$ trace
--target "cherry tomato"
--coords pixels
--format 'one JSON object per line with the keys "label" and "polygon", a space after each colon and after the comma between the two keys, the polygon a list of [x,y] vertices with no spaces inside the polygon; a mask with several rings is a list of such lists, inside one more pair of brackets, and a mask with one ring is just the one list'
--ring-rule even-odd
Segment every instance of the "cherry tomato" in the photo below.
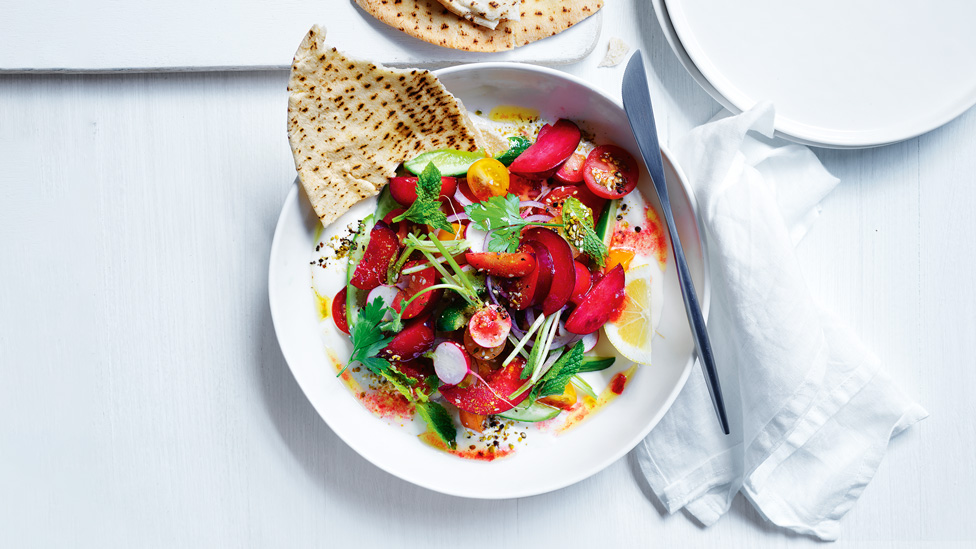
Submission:
{"label": "cherry tomato", "polygon": [[346,288],[345,286],[334,296],[331,306],[331,313],[337,328],[348,335],[350,333],[346,311],[347,311],[346,300],[347,297]]}
{"label": "cherry tomato", "polygon": [[530,273],[535,269],[536,263],[535,257],[529,253],[524,252],[518,253],[507,253],[485,252],[481,253],[467,252],[465,256],[467,262],[479,271],[485,271],[489,274],[506,278],[512,278],[524,276]]}
{"label": "cherry tomato", "polygon": [[581,203],[589,208],[592,212],[594,221],[598,219],[608,201],[604,198],[600,197],[591,192],[588,187],[584,186],[565,185],[553,189],[542,199],[547,207],[547,212],[557,218],[561,217],[562,205],[566,198],[572,196],[578,199]]}
{"label": "cherry tomato", "polygon": [[483,201],[495,196],[505,196],[508,192],[510,180],[508,169],[499,161],[493,158],[485,158],[477,161],[469,167],[467,174],[467,184],[477,199]]}
{"label": "cherry tomato", "polygon": [[604,145],[595,148],[587,157],[583,167],[583,178],[588,188],[597,195],[609,199],[622,197],[631,192],[636,185],[639,177],[639,170],[635,159],[626,151],[619,147],[612,145]]}

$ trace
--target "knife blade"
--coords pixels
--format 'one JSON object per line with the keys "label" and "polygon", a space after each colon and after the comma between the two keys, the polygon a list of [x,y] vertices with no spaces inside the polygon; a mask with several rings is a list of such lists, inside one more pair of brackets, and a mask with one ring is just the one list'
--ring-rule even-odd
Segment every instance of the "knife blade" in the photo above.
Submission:
{"label": "knife blade", "polygon": [[624,108],[643,159],[658,195],[669,232],[680,286],[697,353],[707,384],[714,409],[724,432],[727,436],[730,432],[724,401],[704,320],[675,224],[670,203],[651,100],[641,52],[637,50],[626,67],[622,87],[622,95]]}

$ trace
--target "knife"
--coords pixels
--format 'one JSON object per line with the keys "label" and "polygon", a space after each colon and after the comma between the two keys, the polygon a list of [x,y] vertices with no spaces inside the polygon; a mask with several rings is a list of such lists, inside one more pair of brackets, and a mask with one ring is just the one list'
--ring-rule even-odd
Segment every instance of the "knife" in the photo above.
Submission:
{"label": "knife", "polygon": [[648,84],[646,78],[641,52],[637,50],[626,67],[622,87],[622,95],[624,108],[643,159],[658,195],[666,221],[676,265],[680,287],[699,360],[706,380],[713,405],[724,433],[728,435],[730,431],[719,379],[716,372],[711,347],[702,313],[674,221],[670,203]]}

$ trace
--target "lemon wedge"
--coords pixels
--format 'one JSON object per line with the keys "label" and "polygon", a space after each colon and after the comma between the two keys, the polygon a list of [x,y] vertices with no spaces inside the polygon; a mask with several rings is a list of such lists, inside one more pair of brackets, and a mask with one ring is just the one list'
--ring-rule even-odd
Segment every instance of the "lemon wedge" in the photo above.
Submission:
{"label": "lemon wedge", "polygon": [[638,364],[651,364],[651,343],[655,331],[654,313],[652,303],[653,276],[663,276],[662,272],[653,265],[645,264],[627,270],[625,274],[625,298],[620,315],[604,326],[604,331],[609,340],[622,356]]}

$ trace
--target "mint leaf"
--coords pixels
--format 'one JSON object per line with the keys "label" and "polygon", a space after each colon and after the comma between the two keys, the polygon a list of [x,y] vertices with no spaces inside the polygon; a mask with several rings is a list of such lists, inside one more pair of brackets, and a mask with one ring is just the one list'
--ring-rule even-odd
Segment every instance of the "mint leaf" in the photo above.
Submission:
{"label": "mint leaf", "polygon": [[602,239],[597,236],[593,226],[592,212],[575,197],[567,197],[562,207],[562,215],[565,234],[570,242],[578,249],[587,255],[600,267],[604,267],[607,250]]}
{"label": "mint leaf", "polygon": [[581,370],[583,363],[583,344],[581,340],[567,353],[558,359],[549,370],[540,380],[533,391],[534,398],[540,398],[548,396],[562,394],[573,376]]}
{"label": "mint leaf", "polygon": [[404,213],[396,217],[392,221],[397,222],[407,219],[416,223],[429,225],[437,229],[442,229],[454,234],[453,227],[447,221],[446,215],[441,209],[439,198],[441,186],[441,174],[437,167],[431,161],[419,176],[417,191],[417,198]]}
{"label": "mint leaf", "polygon": [[427,425],[429,429],[433,432],[447,444],[452,448],[456,447],[456,436],[457,432],[451,416],[443,406],[435,402],[430,401],[417,403],[416,408]]}
{"label": "mint leaf", "polygon": [[533,143],[528,138],[521,136],[511,136],[507,138],[509,142],[509,149],[494,157],[507,167]]}
{"label": "mint leaf", "polygon": [[393,337],[385,337],[380,327],[387,309],[381,297],[377,297],[373,302],[368,303],[359,311],[357,321],[350,326],[350,335],[354,348],[346,367],[355,362],[359,362],[372,372],[378,375],[382,375],[392,367],[388,361],[376,356],[392,341]]}

